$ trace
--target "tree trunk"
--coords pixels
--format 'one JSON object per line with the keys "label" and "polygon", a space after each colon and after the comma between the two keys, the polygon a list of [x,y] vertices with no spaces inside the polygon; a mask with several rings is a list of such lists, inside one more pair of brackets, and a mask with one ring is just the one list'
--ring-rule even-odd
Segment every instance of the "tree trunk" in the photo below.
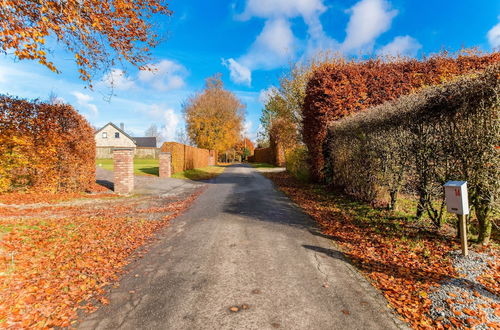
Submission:
{"label": "tree trunk", "polygon": [[395,210],[396,208],[397,199],[398,195],[398,191],[396,190],[392,191],[390,191],[390,200],[389,209],[391,210]]}
{"label": "tree trunk", "polygon": [[426,197],[426,193],[423,191],[422,190],[419,194],[419,201],[417,206],[416,217],[418,219],[420,219],[422,216],[425,210]]}
{"label": "tree trunk", "polygon": [[487,206],[479,206],[481,207],[476,207],[476,215],[478,220],[479,226],[479,230],[478,243],[486,245],[489,243],[490,238],[492,229],[492,225],[491,221],[488,216],[489,211],[489,207]]}

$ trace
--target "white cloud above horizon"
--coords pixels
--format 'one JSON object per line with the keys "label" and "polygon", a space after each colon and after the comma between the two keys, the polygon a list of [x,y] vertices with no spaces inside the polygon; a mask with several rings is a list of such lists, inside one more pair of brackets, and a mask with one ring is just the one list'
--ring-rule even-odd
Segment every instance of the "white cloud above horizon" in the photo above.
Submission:
{"label": "white cloud above horizon", "polygon": [[[389,0],[360,0],[349,9],[344,12],[350,16],[346,29],[346,36],[343,42],[339,42],[326,33],[320,18],[328,9],[323,0],[246,0],[243,12],[235,15],[235,19],[245,21],[255,18],[265,19],[264,26],[246,53],[236,58],[231,58],[231,64],[224,64],[230,71],[231,80],[237,84],[247,84],[254,70],[273,70],[284,66],[300,57],[307,59],[325,51],[338,52],[345,54],[368,54],[373,53],[373,48],[378,37],[390,29],[393,20],[398,14],[398,10],[392,8]],[[408,36],[393,39],[391,43],[384,46],[380,52],[387,53],[399,52],[406,55],[413,56],[421,46],[416,40]],[[305,40],[301,40],[296,37],[292,29],[292,20],[301,16],[307,28]]]}
{"label": "white cloud above horizon", "polygon": [[490,46],[495,49],[496,48],[500,48],[500,16],[498,17],[499,21],[499,22],[490,29],[487,33],[487,38]]}
{"label": "white cloud above horizon", "polygon": [[270,70],[283,66],[295,55],[297,42],[291,28],[291,24],[287,19],[281,18],[267,20],[263,29],[249,49],[248,53],[238,59],[238,63],[251,70],[259,69]]}
{"label": "white cloud above horizon", "polygon": [[251,87],[252,75],[250,69],[242,65],[232,58],[226,60],[222,58],[222,64],[230,70],[230,78],[234,83],[239,84],[243,84]]}
{"label": "white cloud above horizon", "polygon": [[94,99],[91,95],[85,94],[77,91],[73,91],[71,94],[75,97],[77,105],[78,105],[90,111],[90,113],[94,116],[98,116],[99,112],[98,107],[94,104],[90,102]]}
{"label": "white cloud above horizon", "polygon": [[254,131],[252,131],[253,127],[253,123],[252,121],[247,119],[243,124],[242,131],[243,138],[244,136],[252,141],[254,140],[256,135]]}
{"label": "white cloud above horizon", "polygon": [[132,88],[136,87],[136,85],[132,79],[126,75],[125,71],[117,68],[113,68],[113,69],[103,77],[102,82],[108,86],[115,90],[128,90]]}
{"label": "white cloud above horizon", "polygon": [[363,51],[371,51],[374,43],[378,36],[389,30],[393,19],[399,11],[391,9],[390,3],[385,0],[361,0],[348,10],[347,12],[351,14],[346,30],[346,37],[341,46],[341,51],[349,53]]}
{"label": "white cloud above horizon", "polygon": [[266,0],[247,0],[244,12],[236,16],[237,19],[244,20],[248,20],[254,17],[264,18],[267,19],[281,17],[292,18],[300,16],[305,18],[325,12],[327,7],[323,4],[323,0],[276,0],[272,1]]}
{"label": "white cloud above horizon", "polygon": [[173,109],[169,108],[164,111],[163,116],[164,123],[162,126],[161,132],[162,138],[166,141],[174,141],[179,123],[180,123],[180,117]]}
{"label": "white cloud above horizon", "polygon": [[394,38],[391,42],[382,47],[377,50],[377,55],[386,56],[400,56],[415,57],[418,53],[422,46],[417,40],[410,36],[406,35],[407,36],[398,36]]}
{"label": "white cloud above horizon", "polygon": [[138,79],[142,82],[150,84],[155,89],[161,91],[167,91],[181,88],[186,85],[185,78],[187,77],[188,73],[187,69],[182,65],[171,60],[165,59],[159,62],[148,65],[150,70],[140,70],[138,74]]}
{"label": "white cloud above horizon", "polygon": [[276,93],[276,88],[275,86],[271,86],[266,89],[262,89],[259,94],[259,102],[263,105],[265,105],[270,97]]}

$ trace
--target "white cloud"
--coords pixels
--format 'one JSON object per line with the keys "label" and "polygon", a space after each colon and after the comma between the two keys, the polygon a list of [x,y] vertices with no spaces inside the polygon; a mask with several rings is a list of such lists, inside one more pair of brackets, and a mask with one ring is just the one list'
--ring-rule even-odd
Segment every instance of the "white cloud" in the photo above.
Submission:
{"label": "white cloud", "polygon": [[[500,22],[494,26],[489,30],[487,34],[487,38],[489,43],[492,48],[496,48],[500,47]],[[500,17],[499,15],[499,19],[500,21]]]}
{"label": "white cloud", "polygon": [[252,130],[253,126],[253,122],[250,120],[245,120],[242,130],[242,136],[250,139],[251,141],[255,140],[256,136],[256,133]]}
{"label": "white cloud", "polygon": [[246,54],[237,59],[237,63],[250,70],[271,70],[284,66],[294,59],[297,52],[302,46],[300,41],[295,37],[291,28],[291,19],[299,17],[302,17],[308,28],[308,36],[306,44],[307,53],[312,54],[320,49],[338,49],[338,42],[331,38],[325,33],[319,17],[327,10],[323,0],[247,0],[244,11],[235,18],[242,20],[248,20],[254,17],[266,19],[264,27]]}
{"label": "white cloud", "polygon": [[422,46],[418,41],[410,36],[399,36],[395,37],[393,41],[377,50],[377,55],[388,56],[402,56],[415,57]]}
{"label": "white cloud", "polygon": [[102,81],[107,85],[117,90],[128,90],[135,87],[135,85],[134,81],[129,78],[122,69],[114,68],[108,74],[103,77]]}
{"label": "white cloud", "polygon": [[248,68],[242,65],[232,58],[227,59],[229,60],[222,59],[222,64],[228,68],[229,68],[230,72],[230,77],[233,82],[239,84],[245,84],[249,86],[251,85],[251,78],[252,80],[251,72]]}
{"label": "white cloud", "polygon": [[90,111],[94,116],[97,116],[99,112],[97,107],[94,103],[90,103],[93,99],[93,97],[87,94],[82,93],[77,91],[74,91],[70,93],[76,98],[76,101],[78,105],[83,107]]}
{"label": "white cloud", "polygon": [[137,107],[137,110],[144,114],[149,118],[153,119],[161,128],[161,134],[162,140],[167,141],[172,141],[174,140],[178,125],[181,117],[177,114],[175,110],[164,105],[153,104],[149,105],[145,105]]}
{"label": "white cloud", "polygon": [[165,141],[173,141],[175,138],[175,136],[180,119],[173,109],[166,109],[163,114],[164,124],[161,131],[162,137]]}
{"label": "white cloud", "polygon": [[157,90],[162,91],[177,89],[181,88],[185,86],[185,78],[187,75],[187,71],[185,67],[171,60],[163,60],[157,63],[148,65],[151,70],[141,70],[138,75],[140,81],[151,84],[151,86]]}
{"label": "white cloud", "polygon": [[264,69],[268,70],[280,67],[287,63],[288,61],[295,53],[296,40],[291,29],[290,23],[288,20],[281,18],[277,18],[266,21],[264,28],[251,47],[248,53],[238,60],[239,63],[250,69]]}
{"label": "white cloud", "polygon": [[242,20],[247,20],[253,17],[268,18],[284,17],[291,18],[301,16],[305,18],[324,12],[326,8],[323,3],[323,0],[272,0],[274,1],[266,0],[248,0],[245,9],[242,14],[238,15],[237,17]]}
{"label": "white cloud", "polygon": [[349,52],[371,50],[375,39],[390,28],[393,18],[398,14],[398,10],[391,10],[390,5],[386,0],[362,0],[348,10],[351,16],[346,29],[346,37],[341,47],[342,51]]}
{"label": "white cloud", "polygon": [[269,87],[269,88],[261,90],[259,94],[259,102],[265,105],[270,97],[276,93],[276,87],[272,86]]}

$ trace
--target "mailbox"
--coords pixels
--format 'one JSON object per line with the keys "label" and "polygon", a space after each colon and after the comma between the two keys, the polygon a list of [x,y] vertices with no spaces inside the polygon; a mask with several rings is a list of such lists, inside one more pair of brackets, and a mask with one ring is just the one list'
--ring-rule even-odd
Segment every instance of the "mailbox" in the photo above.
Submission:
{"label": "mailbox", "polygon": [[445,198],[448,212],[453,213],[460,215],[465,215],[469,214],[469,208],[467,186],[467,181],[449,181],[444,184],[445,192]]}

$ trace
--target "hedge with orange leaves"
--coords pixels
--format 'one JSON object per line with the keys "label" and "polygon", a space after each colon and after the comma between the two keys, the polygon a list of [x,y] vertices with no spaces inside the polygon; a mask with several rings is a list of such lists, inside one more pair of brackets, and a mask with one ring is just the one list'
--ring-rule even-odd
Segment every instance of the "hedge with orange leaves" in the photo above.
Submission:
{"label": "hedge with orange leaves", "polygon": [[165,142],[161,148],[161,152],[170,152],[172,157],[172,174],[178,173],[186,170],[205,167],[209,166],[210,158],[210,151],[207,149],[203,149],[190,146],[175,142]]}
{"label": "hedge with orange leaves", "polygon": [[95,146],[94,131],[90,125],[74,108],[66,104],[52,104],[36,101],[31,101],[0,95],[0,192],[16,191],[37,192],[45,191],[52,192],[71,192],[90,190],[95,181]]}
{"label": "hedge with orange leaves", "polygon": [[462,53],[455,57],[441,55],[422,60],[408,59],[402,59],[391,62],[375,59],[358,62],[341,59],[337,59],[318,66],[314,71],[307,87],[303,113],[303,137],[309,151],[311,177],[316,181],[323,181],[325,160],[323,148],[329,124],[345,116],[383,103],[411,93],[426,86],[443,83],[463,74],[477,72],[496,62],[500,62],[500,52],[484,55]]}

